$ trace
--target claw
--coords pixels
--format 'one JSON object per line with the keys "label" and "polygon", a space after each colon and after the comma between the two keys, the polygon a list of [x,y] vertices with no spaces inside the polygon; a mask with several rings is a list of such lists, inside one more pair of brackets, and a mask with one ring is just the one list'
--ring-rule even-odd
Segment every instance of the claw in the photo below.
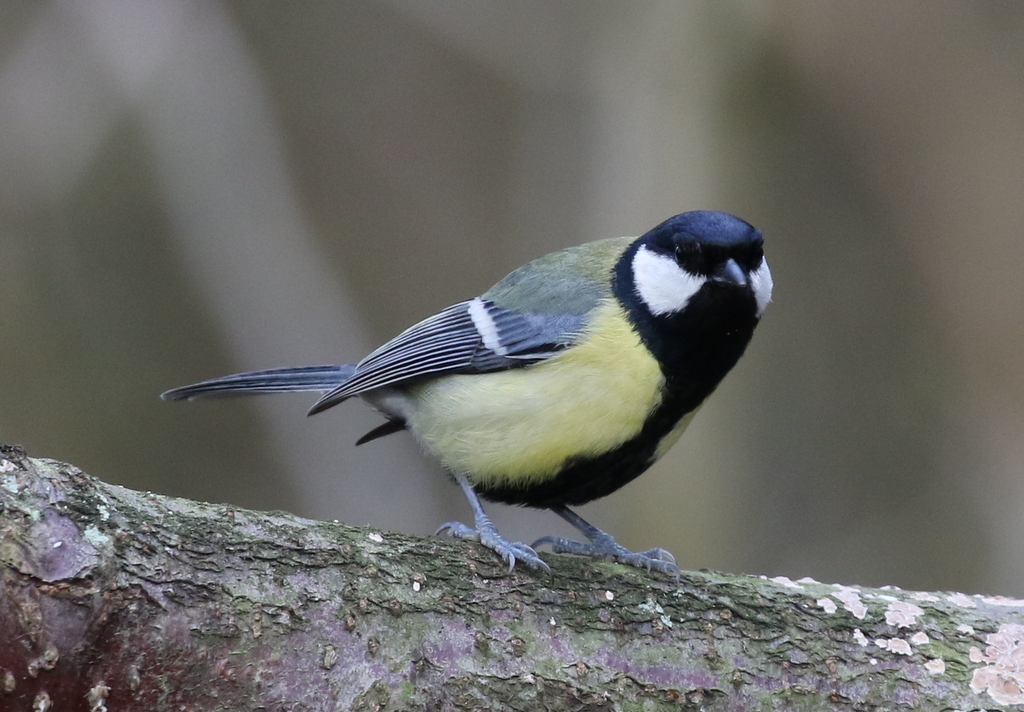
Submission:
{"label": "claw", "polygon": [[549,566],[541,559],[533,548],[522,543],[509,541],[499,535],[491,522],[487,520],[478,523],[479,528],[475,529],[457,521],[444,523],[437,531],[438,535],[445,533],[454,538],[477,542],[497,553],[501,558],[509,564],[509,573],[513,570],[517,561],[521,561],[532,569],[550,570]]}
{"label": "claw", "polygon": [[451,537],[462,540],[475,541],[480,542],[480,536],[478,531],[458,521],[450,521],[441,525],[435,532],[435,536],[439,536],[447,532]]}
{"label": "claw", "polygon": [[642,552],[638,552],[639,555],[674,564],[676,563],[675,557],[668,551],[659,547],[655,547],[653,548]]}
{"label": "claw", "polygon": [[613,537],[590,524],[567,508],[553,510],[568,521],[589,539],[589,543],[581,542],[566,538],[546,536],[535,541],[532,546],[549,545],[554,553],[563,553],[606,558],[620,563],[678,576],[679,572],[674,556],[664,549],[657,547],[641,552],[632,552],[616,542]]}
{"label": "claw", "polygon": [[508,541],[499,535],[495,526],[484,511],[472,486],[464,476],[456,475],[456,480],[461,486],[474,513],[474,528],[457,521],[446,522],[439,527],[436,534],[446,533],[454,538],[478,542],[493,551],[509,564],[509,573],[513,570],[517,561],[521,561],[531,568],[549,571],[550,567],[540,558],[534,549],[522,543]]}

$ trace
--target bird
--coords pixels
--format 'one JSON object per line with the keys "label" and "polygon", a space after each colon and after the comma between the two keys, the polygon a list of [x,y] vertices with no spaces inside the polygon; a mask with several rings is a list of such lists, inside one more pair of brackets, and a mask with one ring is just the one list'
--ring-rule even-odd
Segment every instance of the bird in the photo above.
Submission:
{"label": "bird", "polygon": [[[473,526],[452,520],[435,532],[481,543],[502,558],[511,572],[518,560],[533,569],[550,569],[536,549],[547,544],[553,553],[592,556],[663,573],[680,573],[673,556],[661,547],[634,553],[570,508],[612,494],[644,472],[677,441],[703,403],[742,356],[772,296],[773,280],[764,255],[762,233],[744,220],[721,211],[697,210],[674,215],[640,236],[602,239],[548,254],[513,271],[481,295],[453,305],[413,325],[354,364],[294,367],[239,373],[169,390],[161,398],[172,401],[206,396],[311,391],[323,394],[307,412],[312,416],[356,396],[380,412],[386,421],[360,438],[356,446],[405,429],[437,460],[462,489],[473,513]],[[551,510],[578,530],[585,541],[547,535],[529,545],[502,538],[480,500]]]}

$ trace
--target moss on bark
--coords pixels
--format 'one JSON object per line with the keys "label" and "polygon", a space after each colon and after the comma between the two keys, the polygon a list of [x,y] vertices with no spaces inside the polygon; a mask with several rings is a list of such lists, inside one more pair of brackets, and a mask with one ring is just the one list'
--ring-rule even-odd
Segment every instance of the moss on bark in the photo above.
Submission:
{"label": "moss on bark", "polygon": [[976,683],[981,669],[1012,683],[1012,672],[973,655],[994,647],[991,635],[1023,621],[1024,602],[946,594],[927,594],[699,572],[686,572],[678,580],[606,562],[550,555],[551,574],[519,570],[507,575],[504,564],[480,546],[433,537],[414,537],[136,492],[101,482],[66,464],[27,457],[20,449],[0,448],[0,640],[14,642],[0,646],[0,709],[32,709],[49,699],[52,709],[115,710],[761,710],[976,709],[994,704],[993,692]]}

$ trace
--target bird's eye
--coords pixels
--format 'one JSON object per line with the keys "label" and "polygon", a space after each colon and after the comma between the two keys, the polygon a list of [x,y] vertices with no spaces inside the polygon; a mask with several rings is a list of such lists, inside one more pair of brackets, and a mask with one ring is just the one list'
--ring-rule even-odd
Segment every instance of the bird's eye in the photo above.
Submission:
{"label": "bird's eye", "polygon": [[703,252],[699,243],[691,242],[685,243],[677,243],[674,249],[675,259],[678,264],[692,274],[702,274],[705,262]]}
{"label": "bird's eye", "polygon": [[676,261],[681,264],[686,261],[700,256],[700,245],[697,243],[677,243],[674,248]]}

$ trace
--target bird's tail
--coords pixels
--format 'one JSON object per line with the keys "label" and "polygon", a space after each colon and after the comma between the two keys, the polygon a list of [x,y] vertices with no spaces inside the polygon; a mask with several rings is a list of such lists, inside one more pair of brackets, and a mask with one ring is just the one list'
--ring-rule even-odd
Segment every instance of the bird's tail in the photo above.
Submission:
{"label": "bird's tail", "polygon": [[324,392],[332,390],[350,378],[356,369],[354,365],[333,365],[285,368],[248,372],[231,375],[169,390],[160,396],[165,400],[181,400],[199,397],[269,393],[299,391],[317,391]]}

